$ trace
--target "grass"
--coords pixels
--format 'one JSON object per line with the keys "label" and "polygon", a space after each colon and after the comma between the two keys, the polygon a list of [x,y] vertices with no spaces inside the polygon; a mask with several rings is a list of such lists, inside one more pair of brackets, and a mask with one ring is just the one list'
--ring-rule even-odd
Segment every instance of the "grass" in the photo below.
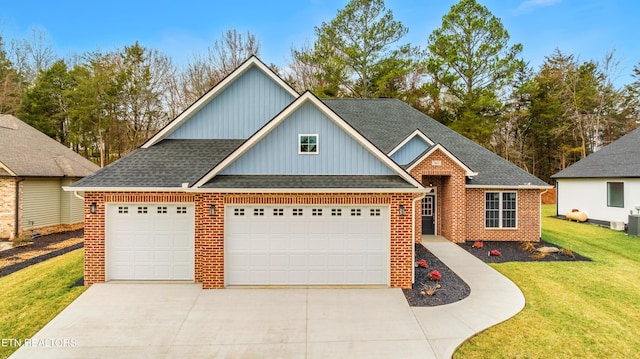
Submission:
{"label": "grass", "polygon": [[[0,279],[0,339],[15,339],[22,340],[30,338],[82,293],[87,288],[71,286],[83,276],[83,248],[45,261],[16,272]],[[6,340],[0,347],[0,358],[6,358],[18,349],[15,345],[11,345]]]}
{"label": "grass", "polygon": [[491,264],[491,266],[509,278],[519,286],[526,298],[526,306],[518,315],[473,337],[463,344],[455,354],[455,358],[634,358],[640,353],[640,282],[640,238],[588,224],[582,224],[551,218],[555,213],[555,205],[543,205],[542,239],[562,247],[569,247],[575,252],[591,258],[593,262],[539,262]]}

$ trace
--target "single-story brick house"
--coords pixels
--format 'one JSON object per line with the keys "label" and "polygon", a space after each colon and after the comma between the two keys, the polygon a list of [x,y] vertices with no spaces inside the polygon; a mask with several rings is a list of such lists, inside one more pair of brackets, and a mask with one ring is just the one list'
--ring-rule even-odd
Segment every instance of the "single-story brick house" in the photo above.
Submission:
{"label": "single-story brick house", "polygon": [[613,221],[627,223],[629,213],[637,214],[636,206],[640,206],[640,129],[635,130],[552,176],[556,180],[557,188],[556,210],[558,215],[563,216],[569,211],[576,209],[586,213],[590,222],[609,225]]}
{"label": "single-story brick house", "polygon": [[98,166],[48,136],[11,115],[0,115],[0,239],[15,238],[24,233],[30,234],[32,230],[42,232],[70,229],[81,227],[84,219],[83,201],[72,193],[63,191],[61,187],[70,185],[75,181],[98,170]]}
{"label": "single-story brick house", "polygon": [[252,57],[131,154],[66,189],[85,192],[85,284],[114,280],[186,280],[202,283],[204,289],[238,285],[375,285],[410,288],[413,280],[413,245],[424,234],[439,234],[455,242],[470,240],[538,241],[540,236],[540,193],[550,186],[402,102],[394,99],[319,99],[309,92],[299,94],[256,58]]}

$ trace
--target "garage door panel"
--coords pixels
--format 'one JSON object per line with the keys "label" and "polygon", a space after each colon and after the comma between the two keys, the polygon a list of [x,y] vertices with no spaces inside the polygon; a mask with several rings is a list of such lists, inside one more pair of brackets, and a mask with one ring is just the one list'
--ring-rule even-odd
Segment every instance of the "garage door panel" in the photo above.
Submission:
{"label": "garage door panel", "polygon": [[194,280],[194,207],[190,204],[148,204],[144,205],[136,204],[107,204],[106,243],[107,254],[106,263],[108,280]]}
{"label": "garage door panel", "polygon": [[[388,284],[389,218],[387,206],[292,206],[252,205],[246,206],[226,206],[225,211],[225,259],[226,281],[228,285],[344,284]],[[246,213],[254,213],[256,208],[261,208],[264,216],[234,216],[241,208]],[[257,258],[268,258],[267,264]]]}

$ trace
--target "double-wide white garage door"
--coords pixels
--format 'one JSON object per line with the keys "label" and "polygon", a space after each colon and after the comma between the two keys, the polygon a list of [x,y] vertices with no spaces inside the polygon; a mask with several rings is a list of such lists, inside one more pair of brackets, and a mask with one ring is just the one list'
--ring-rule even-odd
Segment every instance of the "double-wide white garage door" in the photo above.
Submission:
{"label": "double-wide white garage door", "polygon": [[193,204],[139,204],[108,204],[106,210],[106,275],[108,280],[194,280],[194,226],[195,220]]}
{"label": "double-wide white garage door", "polygon": [[[390,238],[389,206],[356,206],[226,205],[225,210],[225,285],[388,285]],[[194,204],[137,204],[108,204],[106,216],[106,280],[194,280],[195,221]]]}
{"label": "double-wide white garage door", "polygon": [[225,265],[227,285],[339,285],[388,284],[390,236],[388,206],[290,206],[253,205],[249,206],[225,206]]}

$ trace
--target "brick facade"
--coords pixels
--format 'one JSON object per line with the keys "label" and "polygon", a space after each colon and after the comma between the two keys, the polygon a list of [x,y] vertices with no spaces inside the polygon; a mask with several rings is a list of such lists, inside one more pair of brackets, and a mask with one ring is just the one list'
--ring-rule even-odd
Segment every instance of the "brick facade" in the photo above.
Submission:
{"label": "brick facade", "polygon": [[[540,241],[540,189],[523,189],[517,190],[518,195],[517,228],[513,229],[486,229],[484,223],[484,212],[485,208],[484,197],[485,189],[471,188],[466,188],[466,171],[442,151],[438,149],[410,170],[410,174],[425,186],[433,188],[436,195],[436,234],[441,235],[453,242],[460,243],[468,240],[519,241]],[[415,209],[416,219],[416,241],[419,241],[422,230],[421,209],[418,204]],[[491,191],[500,191],[500,189],[491,189]]]}
{"label": "brick facade", "polygon": [[[390,206],[390,287],[410,288],[412,284],[413,251],[411,206],[416,194],[346,193],[335,194],[319,193],[277,194],[270,193],[254,194],[230,194],[208,193],[187,194],[183,193],[104,193],[93,192],[85,194],[85,284],[89,285],[105,281],[105,203],[114,202],[150,203],[157,202],[186,202],[195,204],[195,281],[201,283],[205,289],[224,288],[224,204],[315,204],[322,205],[341,204],[377,205],[384,204]],[[96,202],[97,210],[95,214],[90,213],[89,209],[91,202]],[[399,216],[399,207],[401,204],[405,206],[406,216]],[[215,215],[211,216],[209,210],[211,204],[216,205]]]}

